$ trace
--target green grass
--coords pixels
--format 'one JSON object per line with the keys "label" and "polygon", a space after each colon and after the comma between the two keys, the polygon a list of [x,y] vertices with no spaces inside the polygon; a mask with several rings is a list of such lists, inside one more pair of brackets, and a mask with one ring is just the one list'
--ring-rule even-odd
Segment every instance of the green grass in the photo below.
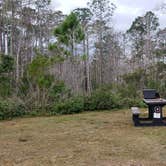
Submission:
{"label": "green grass", "polygon": [[166,136],[165,127],[141,127],[137,128],[133,126],[130,110],[118,110],[120,111],[90,112],[73,115],[60,116],[16,119],[11,121],[0,121],[0,166],[68,166],[129,166],[166,166]]}

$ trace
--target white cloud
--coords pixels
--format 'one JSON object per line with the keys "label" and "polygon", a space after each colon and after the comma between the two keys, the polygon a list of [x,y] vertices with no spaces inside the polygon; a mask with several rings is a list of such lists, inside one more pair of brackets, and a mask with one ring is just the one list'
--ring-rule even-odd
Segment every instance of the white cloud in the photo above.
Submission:
{"label": "white cloud", "polygon": [[69,13],[74,9],[80,7],[85,7],[87,3],[87,0],[52,0],[52,4],[54,7],[54,9],[63,11],[64,14],[68,14]]}
{"label": "white cloud", "polygon": [[[113,23],[115,24],[115,29],[122,30],[127,30],[131,25],[132,21],[138,16],[142,16],[147,11],[151,11],[149,10],[155,11],[158,15],[160,22],[161,27],[165,27],[166,25],[166,16],[163,14],[161,15],[157,12],[154,9],[164,2],[166,3],[166,0],[110,0],[117,6],[117,10],[116,8],[113,19]],[[52,0],[52,2],[54,10],[60,10],[64,13],[66,14],[70,13],[73,9],[80,7],[86,7],[86,5],[89,0]]]}

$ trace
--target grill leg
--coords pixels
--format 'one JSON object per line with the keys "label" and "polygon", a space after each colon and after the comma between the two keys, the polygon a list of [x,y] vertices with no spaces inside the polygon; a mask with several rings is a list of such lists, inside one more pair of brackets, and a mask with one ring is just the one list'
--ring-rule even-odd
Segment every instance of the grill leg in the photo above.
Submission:
{"label": "grill leg", "polygon": [[148,106],[149,108],[148,109],[149,113],[149,117],[148,117],[151,121],[153,118],[154,107],[152,106]]}
{"label": "grill leg", "polygon": [[139,126],[140,125],[139,118],[139,114],[133,114],[133,121],[135,126]]}

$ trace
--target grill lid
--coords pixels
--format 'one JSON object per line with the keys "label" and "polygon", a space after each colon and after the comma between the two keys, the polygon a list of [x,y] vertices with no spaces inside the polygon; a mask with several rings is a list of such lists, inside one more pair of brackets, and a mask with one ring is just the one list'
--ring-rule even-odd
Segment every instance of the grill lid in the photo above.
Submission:
{"label": "grill lid", "polygon": [[143,91],[144,99],[155,99],[156,97],[156,90],[154,89],[144,89]]}

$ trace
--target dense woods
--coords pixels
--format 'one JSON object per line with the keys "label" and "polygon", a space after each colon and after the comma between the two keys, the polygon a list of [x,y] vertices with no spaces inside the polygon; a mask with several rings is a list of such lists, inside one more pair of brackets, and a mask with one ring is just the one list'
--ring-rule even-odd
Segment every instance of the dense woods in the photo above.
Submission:
{"label": "dense woods", "polygon": [[[0,119],[10,118],[14,116],[46,114],[48,115],[74,113],[89,110],[94,110],[113,109],[123,107],[129,107],[135,105],[140,106],[144,106],[141,100],[141,92],[143,88],[155,88],[160,91],[161,95],[166,97],[166,28],[159,29],[159,20],[155,13],[151,11],[147,11],[144,15],[136,17],[126,32],[117,32],[113,24],[112,19],[114,12],[118,6],[106,0],[89,0],[88,7],[74,9],[68,16],[59,11],[55,11],[51,9],[50,0],[1,0],[0,3],[0,99]],[[159,12],[165,13],[164,5],[158,8]]]}

